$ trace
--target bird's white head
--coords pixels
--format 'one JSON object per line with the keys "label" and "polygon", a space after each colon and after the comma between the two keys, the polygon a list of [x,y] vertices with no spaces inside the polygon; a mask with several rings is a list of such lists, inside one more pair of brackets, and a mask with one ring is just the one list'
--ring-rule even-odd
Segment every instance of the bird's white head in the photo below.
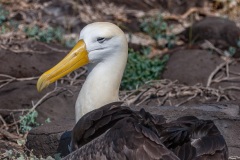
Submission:
{"label": "bird's white head", "polygon": [[97,22],[88,25],[84,28],[83,29],[80,34],[80,39],[81,39],[85,42],[86,46],[86,50],[88,51],[88,56],[90,63],[96,63],[101,62],[114,56],[122,56],[116,54],[126,53],[120,51],[127,48],[122,46],[127,45],[126,38],[122,30],[117,26],[111,23],[105,22]]}
{"label": "bird's white head", "polygon": [[88,67],[90,71],[88,76],[82,88],[76,103],[76,121],[84,114],[96,108],[100,107],[105,104],[118,100],[118,93],[121,80],[126,65],[128,49],[127,42],[124,32],[117,26],[111,23],[105,22],[96,22],[91,24],[90,24],[83,28],[80,34],[79,40],[72,50],[68,53],[66,57],[55,66],[49,70],[44,73],[39,79],[37,85],[38,92],[40,91],[55,81],[80,67],[88,64]]}

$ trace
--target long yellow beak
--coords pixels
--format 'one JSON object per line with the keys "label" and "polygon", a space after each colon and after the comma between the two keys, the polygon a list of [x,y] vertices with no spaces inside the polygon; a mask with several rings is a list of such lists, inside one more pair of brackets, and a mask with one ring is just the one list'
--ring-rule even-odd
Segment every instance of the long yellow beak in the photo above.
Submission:
{"label": "long yellow beak", "polygon": [[37,90],[40,92],[50,84],[61,78],[71,72],[89,63],[88,54],[87,49],[86,51],[86,46],[83,40],[79,40],[77,44],[74,47],[67,55],[66,57],[55,66],[49,70],[42,74],[38,80],[37,85]]}

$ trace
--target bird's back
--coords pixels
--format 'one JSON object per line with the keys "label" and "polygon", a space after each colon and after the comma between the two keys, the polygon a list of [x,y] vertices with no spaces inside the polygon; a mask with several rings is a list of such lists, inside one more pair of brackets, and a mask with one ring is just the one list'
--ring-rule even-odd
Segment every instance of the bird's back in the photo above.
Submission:
{"label": "bird's back", "polygon": [[106,159],[128,159],[135,160],[148,159],[152,160],[156,159],[171,160],[193,160],[191,159],[202,160],[208,159],[215,160],[224,160],[228,158],[228,150],[224,138],[212,121],[202,120],[192,116],[182,117],[174,121],[167,123],[162,115],[154,115],[147,112],[143,109],[139,111],[134,111],[127,107],[121,106],[121,103],[116,102],[106,105],[87,114],[80,119],[73,129],[71,148],[73,152],[65,158],[65,160],[74,159],[74,160],[83,159],[89,160]]}

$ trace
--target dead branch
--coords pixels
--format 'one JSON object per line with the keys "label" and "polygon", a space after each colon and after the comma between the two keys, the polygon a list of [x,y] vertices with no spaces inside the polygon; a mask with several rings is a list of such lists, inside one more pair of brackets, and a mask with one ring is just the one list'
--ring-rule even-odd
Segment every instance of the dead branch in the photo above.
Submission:
{"label": "dead branch", "polygon": [[219,82],[228,81],[240,81],[240,77],[224,77],[222,78],[223,77],[212,80],[212,82],[219,83]]}
{"label": "dead branch", "polygon": [[129,99],[127,98],[133,95],[137,93],[135,92],[139,92],[139,90],[133,90],[135,91],[131,91],[130,94],[126,94],[125,97],[122,98],[122,101],[125,101],[127,99]]}
{"label": "dead branch", "polygon": [[37,79],[40,77],[31,77],[19,78],[4,74],[0,74],[0,77],[6,78],[7,79],[2,79],[1,78],[0,83],[3,83],[0,85],[0,89],[12,82],[17,81],[21,81],[19,82],[24,81],[28,81]]}
{"label": "dead branch", "polygon": [[182,102],[181,102],[177,104],[176,103],[176,107],[177,107],[184,104],[193,99],[199,94],[195,93],[194,95],[188,98]]}
{"label": "dead branch", "polygon": [[220,55],[223,56],[224,54],[224,52],[218,48],[213,45],[210,41],[206,40],[205,39],[205,43],[204,43],[200,46],[204,49],[209,49],[214,51]]}
{"label": "dead branch", "polygon": [[240,76],[240,73],[232,71],[229,71],[230,74],[236,75]]}
{"label": "dead branch", "polygon": [[6,121],[5,121],[1,115],[0,116],[0,120],[1,120],[3,124],[0,129],[4,128],[7,129],[8,129]]}
{"label": "dead branch", "polygon": [[77,85],[80,83],[80,84],[82,83],[82,79],[79,79],[87,73],[87,69],[84,67],[80,70],[74,71],[66,76],[67,77],[64,77],[60,79],[60,83],[63,84],[66,82],[68,84],[72,86]]}
{"label": "dead branch", "polygon": [[188,15],[192,15],[191,14],[196,12],[207,16],[213,16],[213,14],[209,12],[204,9],[195,7],[193,7],[189,9],[183,14],[181,15],[172,15],[174,14],[170,15],[166,15],[162,17],[166,20],[173,20],[180,21],[180,22],[188,17],[190,16]]}
{"label": "dead branch", "polygon": [[[16,123],[15,125],[17,134],[19,135],[20,134],[18,124]],[[15,124],[16,120],[14,115],[11,111],[11,115]]]}
{"label": "dead branch", "polygon": [[239,160],[240,158],[240,156],[231,156],[230,155],[229,160]]}
{"label": "dead branch", "polygon": [[54,90],[51,91],[47,93],[39,100],[34,104],[32,101],[33,105],[32,108],[29,110],[27,114],[31,113],[32,112],[45,100],[51,95],[54,93],[58,92],[62,89],[64,88],[55,87]]}
{"label": "dead branch", "polygon": [[30,109],[0,109],[0,112],[25,112],[29,110]]}
{"label": "dead branch", "polygon": [[222,63],[216,67],[216,69],[211,72],[213,73],[210,74],[208,78],[207,85],[205,86],[209,87],[210,86],[215,75],[225,66],[226,66],[227,62],[224,62]]}
{"label": "dead branch", "polygon": [[[226,62],[223,63],[216,67],[216,68],[210,75],[207,82],[207,87],[208,87],[213,83],[218,83],[223,82],[240,81],[240,73],[232,72],[230,71],[229,66],[230,64],[234,62],[234,60],[231,60],[227,59]],[[218,75],[218,77],[214,78],[219,72],[221,73],[219,74],[221,75]],[[230,74],[236,75],[234,76],[230,76]],[[220,71],[224,71],[222,72],[221,72]]]}
{"label": "dead branch", "polygon": [[163,105],[166,101],[171,101],[172,98],[178,98],[183,97],[187,99],[183,101],[175,105],[179,106],[188,102],[192,100],[198,96],[208,99],[208,97],[215,97],[216,100],[220,100],[222,98],[229,100],[230,98],[226,95],[224,94],[224,90],[207,87],[203,87],[202,85],[198,84],[197,84],[193,86],[187,86],[182,84],[178,84],[176,81],[174,82],[163,80],[158,80],[160,81],[155,81],[152,83],[150,83],[144,87],[141,88],[136,91],[134,91],[126,96],[124,98],[127,103],[127,105],[133,105],[131,104],[140,105],[144,103],[147,104],[149,100],[153,97],[157,101],[159,105]]}
{"label": "dead branch", "polygon": [[138,102],[138,100],[143,94],[149,90],[150,89],[145,89],[147,90],[143,91],[137,96],[133,99],[132,99],[128,101],[127,99],[127,104],[129,105],[130,104],[134,104],[137,100]]}
{"label": "dead branch", "polygon": [[22,137],[20,137],[9,132],[5,130],[0,128],[0,133],[6,137],[7,138],[11,140],[16,141],[21,138]]}
{"label": "dead branch", "polygon": [[221,89],[224,91],[229,90],[233,90],[240,91],[240,87],[234,86],[231,86],[227,87]]}

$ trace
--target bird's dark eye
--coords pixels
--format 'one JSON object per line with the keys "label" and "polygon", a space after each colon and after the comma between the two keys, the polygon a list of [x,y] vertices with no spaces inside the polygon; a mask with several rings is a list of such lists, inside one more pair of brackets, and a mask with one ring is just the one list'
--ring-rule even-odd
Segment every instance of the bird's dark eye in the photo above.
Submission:
{"label": "bird's dark eye", "polygon": [[103,43],[105,40],[105,38],[100,37],[98,39],[97,37],[97,41],[100,43]]}

